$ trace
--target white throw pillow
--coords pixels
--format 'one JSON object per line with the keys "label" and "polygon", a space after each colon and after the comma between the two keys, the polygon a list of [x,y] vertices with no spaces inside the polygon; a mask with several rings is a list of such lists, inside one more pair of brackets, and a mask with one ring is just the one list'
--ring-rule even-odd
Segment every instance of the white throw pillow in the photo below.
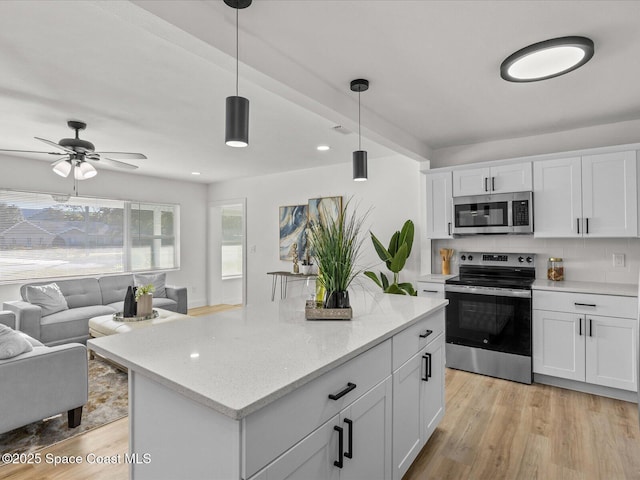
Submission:
{"label": "white throw pillow", "polygon": [[12,358],[23,353],[29,352],[33,350],[32,344],[19,332],[14,331],[13,329],[0,323],[0,360]]}
{"label": "white throw pillow", "polygon": [[165,285],[166,279],[166,273],[160,273],[156,274],[134,274],[134,285],[137,287],[144,286],[149,284],[153,284],[154,288],[153,297],[158,298],[167,298]]}
{"label": "white throw pillow", "polygon": [[27,286],[25,293],[27,301],[32,304],[40,306],[42,309],[42,316],[45,316],[65,310],[69,308],[65,298],[62,293],[59,287],[55,282],[50,284],[42,285],[35,285]]}

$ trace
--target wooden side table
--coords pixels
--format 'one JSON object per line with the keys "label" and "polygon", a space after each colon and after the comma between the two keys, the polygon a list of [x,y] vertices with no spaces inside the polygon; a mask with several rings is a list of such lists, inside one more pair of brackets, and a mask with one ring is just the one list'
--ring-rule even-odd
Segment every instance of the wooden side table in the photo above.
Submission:
{"label": "wooden side table", "polygon": [[316,278],[318,274],[306,274],[298,273],[298,274],[286,271],[273,271],[266,274],[273,276],[272,281],[272,293],[271,300],[274,301],[275,297],[276,287],[278,278],[280,278],[280,283],[281,299],[285,299],[287,295],[287,289],[289,278],[305,279],[312,278]]}

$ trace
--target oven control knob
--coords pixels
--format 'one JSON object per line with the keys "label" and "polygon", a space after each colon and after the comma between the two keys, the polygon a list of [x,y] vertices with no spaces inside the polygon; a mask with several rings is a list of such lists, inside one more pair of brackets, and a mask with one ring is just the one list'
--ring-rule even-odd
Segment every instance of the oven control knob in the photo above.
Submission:
{"label": "oven control knob", "polygon": [[473,260],[473,256],[472,255],[468,255],[468,260],[471,261]]}
{"label": "oven control knob", "polygon": [[529,256],[529,257],[526,258],[526,262],[528,263],[532,263],[533,262],[533,258]]}
{"label": "oven control knob", "polygon": [[519,256],[518,259],[519,262],[522,263],[523,263],[525,259],[523,258],[525,257]]}
{"label": "oven control knob", "polygon": [[466,260],[466,256],[464,255],[462,255],[461,258],[462,261],[465,261]]}

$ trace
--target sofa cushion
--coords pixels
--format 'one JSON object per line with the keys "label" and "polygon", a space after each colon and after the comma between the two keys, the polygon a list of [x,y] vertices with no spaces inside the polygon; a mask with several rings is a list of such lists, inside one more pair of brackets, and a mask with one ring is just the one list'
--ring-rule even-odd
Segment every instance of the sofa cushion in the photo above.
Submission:
{"label": "sofa cushion", "polygon": [[[65,298],[70,309],[94,305],[103,305],[102,298],[97,278],[88,278],[71,279],[67,280],[57,280],[56,282]],[[23,300],[29,301],[26,296],[26,291],[29,286],[38,285],[44,285],[51,282],[40,282],[23,285],[20,290]]]}
{"label": "sofa cushion", "polygon": [[56,283],[49,283],[51,284],[37,285],[30,285],[26,286],[25,291],[26,301],[30,303],[41,307],[43,316],[52,314],[69,309],[68,304],[59,287]]}
{"label": "sofa cushion", "polygon": [[26,339],[24,335],[7,326],[0,324],[0,359],[8,359],[33,350],[32,344]]}
{"label": "sofa cushion", "polygon": [[122,275],[117,275],[100,277],[98,280],[102,295],[102,305],[108,305],[117,302],[124,301],[128,287],[134,285],[132,274],[126,274]]}
{"label": "sofa cushion", "polygon": [[107,306],[99,305],[89,306],[69,309],[69,310],[42,317],[41,322],[41,334],[40,339],[43,343],[48,344],[63,339],[74,338],[84,336],[88,336],[89,332],[88,325],[88,320],[93,317],[115,313],[114,309]]}
{"label": "sofa cushion", "polygon": [[156,274],[134,274],[134,283],[136,287],[143,286],[150,284],[153,284],[154,288],[153,294],[154,298],[167,298],[165,286],[166,282],[166,273],[158,273]]}

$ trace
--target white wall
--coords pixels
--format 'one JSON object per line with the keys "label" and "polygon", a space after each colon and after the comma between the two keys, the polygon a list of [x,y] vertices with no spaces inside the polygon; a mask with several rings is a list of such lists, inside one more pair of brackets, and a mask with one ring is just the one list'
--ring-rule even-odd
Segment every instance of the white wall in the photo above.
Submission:
{"label": "white wall", "polygon": [[[79,192],[81,196],[89,196],[151,202],[164,202],[180,204],[181,255],[179,271],[167,272],[167,284],[189,287],[188,295],[189,307],[206,305],[206,258],[207,186],[202,184],[150,177],[110,170],[100,169],[98,175],[92,179],[79,182]],[[68,194],[73,192],[72,179],[60,177],[53,173],[48,163],[37,160],[0,155],[2,174],[0,178],[0,188],[39,192]],[[2,284],[0,288],[0,302],[20,299],[19,284]]]}
{"label": "white wall", "polygon": [[[352,203],[359,204],[358,210],[361,214],[371,208],[365,232],[370,228],[386,244],[392,233],[400,228],[406,219],[412,219],[416,225],[415,247],[400,278],[405,281],[414,281],[419,274],[420,262],[420,236],[424,234],[419,216],[420,184],[419,164],[415,161],[399,155],[382,159],[369,159],[367,182],[353,182],[352,177],[352,168],[350,160],[342,164],[267,176],[255,177],[211,184],[209,188],[209,202],[242,197],[247,199],[247,303],[254,303],[271,299],[271,278],[265,274],[269,271],[284,270],[291,271],[292,263],[279,261],[279,206],[303,204],[310,198],[333,196],[353,197]],[[371,241],[367,238],[364,243],[362,265],[380,270],[380,261],[375,253]],[[290,287],[289,294],[302,293],[301,281],[295,287]],[[363,276],[359,283],[366,286],[374,283]],[[279,299],[279,289],[275,295]]]}
{"label": "white wall", "polygon": [[592,148],[635,143],[640,142],[640,119],[615,123],[554,132],[538,135],[459,146],[438,149],[434,151],[430,157],[432,168],[511,158]]}

